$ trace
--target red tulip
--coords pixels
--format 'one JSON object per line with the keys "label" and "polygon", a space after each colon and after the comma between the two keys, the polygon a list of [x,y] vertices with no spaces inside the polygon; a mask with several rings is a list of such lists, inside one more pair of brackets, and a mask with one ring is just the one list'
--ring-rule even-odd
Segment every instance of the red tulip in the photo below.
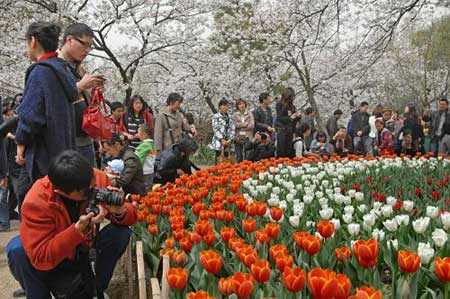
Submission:
{"label": "red tulip", "polygon": [[398,261],[399,267],[402,272],[411,273],[416,273],[420,266],[420,258],[417,254],[413,253],[408,250],[404,251],[399,249],[398,254]]}
{"label": "red tulip", "polygon": [[242,226],[244,231],[248,233],[251,233],[255,231],[256,227],[256,220],[252,218],[242,219]]}
{"label": "red tulip", "polygon": [[443,282],[450,282],[450,257],[446,257],[442,259],[441,257],[437,257],[436,256],[434,266],[435,264],[435,272],[437,277]]}
{"label": "red tulip", "polygon": [[373,239],[369,239],[368,241],[363,240],[359,240],[354,243],[353,248],[353,252],[359,263],[365,268],[374,267],[377,263],[379,247],[377,240]]}
{"label": "red tulip", "polygon": [[167,273],[166,277],[168,283],[171,288],[179,289],[183,289],[186,285],[187,283],[188,273],[186,269],[180,268],[170,268]]}
{"label": "red tulip", "polygon": [[250,274],[245,274],[240,272],[237,272],[232,276],[232,280],[234,292],[238,297],[239,298],[246,298],[250,296],[253,291],[254,285],[254,280],[252,275]]}
{"label": "red tulip", "polygon": [[270,207],[270,212],[272,219],[276,221],[280,220],[283,216],[283,210],[279,207],[272,207],[271,209]]}
{"label": "red tulip", "polygon": [[336,248],[335,251],[335,255],[338,261],[343,262],[343,258],[346,258],[344,259],[349,260],[351,255],[351,250],[349,248],[345,247],[340,247],[342,248]]}
{"label": "red tulip", "polygon": [[253,275],[256,280],[261,283],[264,283],[270,279],[271,275],[271,270],[269,262],[266,260],[258,260],[252,264],[250,268]]}
{"label": "red tulip", "polygon": [[285,288],[291,292],[295,293],[299,292],[304,288],[306,280],[306,272],[303,270],[299,268],[294,268],[286,267],[283,272],[282,277],[282,281]]}
{"label": "red tulip", "polygon": [[334,228],[334,223],[331,222],[327,220],[322,220],[324,221],[319,222],[317,226],[318,231],[323,238],[327,239],[333,235],[335,227]]}
{"label": "red tulip", "polygon": [[203,267],[207,272],[212,274],[216,274],[221,270],[222,266],[222,257],[218,253],[213,250],[206,250],[200,252],[200,262]]}

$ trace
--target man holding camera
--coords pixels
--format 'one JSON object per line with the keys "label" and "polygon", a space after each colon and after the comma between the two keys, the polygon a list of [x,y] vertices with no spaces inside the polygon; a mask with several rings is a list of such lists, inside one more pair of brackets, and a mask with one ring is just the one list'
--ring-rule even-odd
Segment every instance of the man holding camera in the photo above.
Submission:
{"label": "man holding camera", "polygon": [[[129,226],[137,222],[137,207],[131,203],[124,203],[123,195],[112,189],[100,189],[112,185],[105,173],[91,167],[88,161],[80,153],[73,151],[64,151],[51,162],[47,176],[35,182],[25,199],[22,208],[22,222],[20,228],[20,235],[10,241],[6,249],[11,272],[25,290],[27,298],[51,298],[50,293],[57,298],[93,298],[97,292],[97,298],[102,298],[112,276],[115,265],[125,250],[131,234]],[[99,231],[94,228],[106,217],[111,223]]]}
{"label": "man holding camera", "polygon": [[265,132],[256,132],[255,136],[252,142],[246,144],[245,149],[247,153],[248,160],[255,162],[265,159],[271,158],[275,156],[275,147],[273,143],[270,138],[269,134]]}

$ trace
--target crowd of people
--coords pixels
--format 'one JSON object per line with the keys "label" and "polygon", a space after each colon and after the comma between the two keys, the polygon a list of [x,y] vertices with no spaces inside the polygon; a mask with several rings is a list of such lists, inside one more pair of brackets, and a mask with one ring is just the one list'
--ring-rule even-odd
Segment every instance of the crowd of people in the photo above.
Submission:
{"label": "crowd of people", "polygon": [[296,94],[292,88],[286,88],[276,104],[276,110],[274,114],[270,108],[271,96],[267,93],[262,93],[259,97],[260,106],[249,113],[246,100],[241,99],[237,100],[234,114],[229,113],[230,103],[226,100],[219,101],[219,112],[214,115],[212,120],[214,135],[210,148],[216,151],[216,161],[228,150],[235,153],[235,160],[239,162],[246,160],[256,161],[272,157],[291,157],[334,155],[345,156],[349,154],[368,155],[380,155],[384,153],[414,155],[418,153],[426,153],[431,152],[437,155],[450,155],[450,116],[447,97],[439,98],[437,111],[423,113],[419,115],[415,106],[410,104],[405,107],[402,118],[399,112],[387,107],[376,105],[369,114],[369,104],[363,100],[359,105],[359,109],[351,113],[347,123],[343,124],[343,112],[339,109],[335,110],[326,123],[324,130],[319,130],[315,122],[315,111],[311,108],[307,108],[303,111],[297,110],[293,103]]}
{"label": "crowd of people", "polygon": [[[66,28],[59,48],[60,27],[51,23],[37,22],[30,25],[25,35],[28,55],[34,63],[27,69],[23,94],[3,103],[0,124],[0,231],[8,230],[12,219],[21,219],[20,234],[7,245],[8,260],[11,271],[22,287],[15,295],[25,295],[30,298],[50,298],[50,294],[58,298],[91,298],[94,293],[100,298],[107,287],[117,260],[123,254],[131,233],[129,228],[137,219],[137,205],[127,201],[127,194],[144,195],[156,184],[172,182],[195,167],[189,158],[197,149],[195,125],[180,110],[184,98],[178,93],[168,94],[165,107],[156,114],[140,95],[135,95],[124,102],[112,101],[103,113],[107,114],[111,138],[98,140],[83,130],[85,112],[98,104],[92,102],[92,94],[104,90],[106,78],[100,74],[90,74],[81,64],[93,48],[94,32],[84,23],[75,23]],[[358,110],[353,112],[346,126],[342,125],[343,113],[339,108],[329,118],[323,131],[315,124],[316,112],[312,108],[298,109],[294,106],[295,90],[287,87],[275,104],[275,112],[271,108],[272,96],[268,93],[259,94],[259,106],[251,112],[246,100],[240,99],[234,103],[234,113],[230,112],[231,102],[223,98],[218,104],[218,112],[212,116],[212,139],[208,147],[215,152],[215,162],[252,160],[256,161],[273,157],[289,157],[360,154],[380,155],[385,152],[413,155],[417,152],[432,152],[446,155],[450,154],[450,117],[447,98],[439,99],[439,110],[420,116],[413,105],[406,106],[402,118],[397,111],[377,104],[369,114],[369,103],[361,102]],[[98,252],[94,271],[90,267],[92,247]],[[100,231],[95,230],[105,217],[111,222]],[[86,207],[93,199],[99,210]],[[114,192],[122,195],[119,201]]]}

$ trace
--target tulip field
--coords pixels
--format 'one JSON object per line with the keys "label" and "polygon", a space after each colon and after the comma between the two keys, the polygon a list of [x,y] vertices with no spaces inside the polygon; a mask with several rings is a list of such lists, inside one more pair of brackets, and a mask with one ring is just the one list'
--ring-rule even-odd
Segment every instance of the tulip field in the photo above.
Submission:
{"label": "tulip field", "polygon": [[314,298],[318,299],[377,298],[427,298],[450,299],[450,246],[448,240],[450,229],[450,160],[425,156],[412,158],[404,157],[360,158],[355,156],[344,159],[334,157],[317,160],[311,158],[295,159],[272,159],[256,163],[224,164],[181,177],[172,185],[166,185],[140,199],[139,223],[132,229],[143,242],[145,259],[154,276],[161,276],[160,257],[167,254],[170,258],[170,269],[165,277],[170,287],[169,298]]}

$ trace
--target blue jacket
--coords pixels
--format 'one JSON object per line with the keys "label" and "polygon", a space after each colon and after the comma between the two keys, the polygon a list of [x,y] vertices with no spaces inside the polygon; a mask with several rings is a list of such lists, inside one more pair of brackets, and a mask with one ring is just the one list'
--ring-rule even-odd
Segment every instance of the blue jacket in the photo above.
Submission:
{"label": "blue jacket", "polygon": [[47,174],[50,160],[63,151],[75,148],[75,137],[74,108],[72,102],[79,98],[75,78],[70,71],[66,62],[59,58],[55,57],[32,64],[27,70],[25,80],[25,86],[22,103],[17,110],[19,121],[16,133],[16,143],[25,145],[26,168],[33,182]]}

